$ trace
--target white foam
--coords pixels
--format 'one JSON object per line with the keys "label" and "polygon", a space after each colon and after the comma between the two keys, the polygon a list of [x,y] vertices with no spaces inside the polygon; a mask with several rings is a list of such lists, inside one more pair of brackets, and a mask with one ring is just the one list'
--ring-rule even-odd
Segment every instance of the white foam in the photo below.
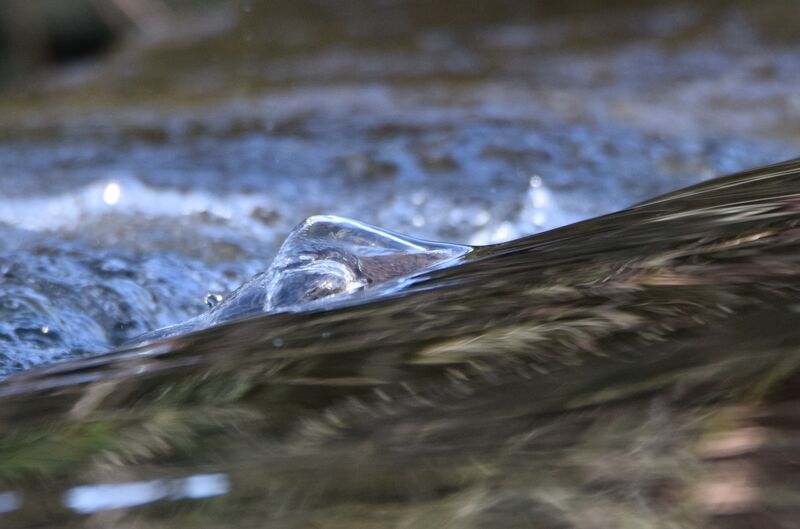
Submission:
{"label": "white foam", "polygon": [[80,189],[61,194],[7,200],[0,209],[0,223],[31,231],[76,230],[85,220],[110,214],[173,218],[203,213],[223,219],[235,227],[254,231],[258,230],[259,223],[251,221],[250,216],[258,209],[272,204],[271,198],[260,194],[233,193],[222,195],[199,190],[187,191],[150,187],[132,176],[124,173],[110,173],[106,179],[95,182]]}

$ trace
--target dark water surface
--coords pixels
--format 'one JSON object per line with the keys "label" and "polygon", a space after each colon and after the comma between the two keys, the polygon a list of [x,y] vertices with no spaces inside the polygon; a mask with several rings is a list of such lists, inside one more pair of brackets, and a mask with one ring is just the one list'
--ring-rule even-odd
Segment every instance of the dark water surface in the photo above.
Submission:
{"label": "dark water surface", "polygon": [[107,355],[56,365],[7,380],[0,390],[0,498],[4,527],[359,527],[578,528],[591,527],[784,528],[798,523],[798,417],[800,253],[800,161],[707,183],[616,214],[471,252],[455,265],[423,273],[390,295],[332,308],[270,314]]}
{"label": "dark water surface", "polygon": [[[209,3],[201,13],[179,10],[165,28],[131,34],[108,57],[37,75],[0,93],[0,377],[59,360],[102,354],[152,330],[188,320],[207,311],[205,300],[227,295],[268,266],[291,229],[309,215],[342,215],[420,238],[472,245],[495,244],[600,215],[717,175],[797,156],[800,136],[800,37],[794,27],[800,8],[795,2],[773,0],[761,2],[587,2],[555,6],[552,2],[375,2]],[[336,429],[340,407],[324,422],[317,414],[341,395],[316,379],[317,360],[294,362],[276,353],[274,360],[246,362],[240,375],[208,383],[199,397],[189,374],[168,388],[161,379],[119,393],[119,405],[107,399],[119,389],[102,374],[81,398],[73,388],[63,394],[82,424],[16,432],[15,420],[50,409],[58,391],[8,410],[0,452],[0,513],[9,512],[9,528],[72,522],[97,527],[263,527],[268,519],[278,527],[485,527],[530,527],[531,520],[516,514],[534,512],[544,527],[591,526],[592,512],[609,513],[614,504],[573,504],[564,472],[532,493],[524,471],[509,490],[501,481],[462,489],[459,485],[519,464],[520,452],[491,464],[438,454],[458,429],[428,446],[420,424],[383,420],[358,426],[386,438],[426,444],[426,456],[393,441],[390,459],[367,458],[375,447],[358,435],[367,463],[354,456],[354,440],[322,450],[310,440]],[[396,362],[376,352],[356,376],[347,368],[367,347],[417,329],[422,334],[405,345],[417,353],[461,336],[504,335],[517,345],[534,340],[525,330],[507,330],[501,313],[488,318],[481,329],[446,331],[472,305],[450,305],[412,324],[402,316],[409,306],[397,300],[397,315],[368,324],[363,337],[335,338],[330,347],[344,371],[327,364],[323,375],[348,388],[373,386]],[[257,336],[291,357],[303,350],[321,354],[339,322],[316,313],[308,316],[273,316],[282,335]],[[200,334],[182,348],[221,356],[245,354],[253,331],[244,323],[221,334]],[[548,356],[589,347],[591,330],[629,316],[613,311],[583,326],[584,342],[568,324]],[[591,238],[597,268],[588,285],[614,274],[613,244],[600,230]],[[486,307],[515,306],[510,292],[490,288],[503,269],[499,263],[475,275],[486,280]],[[54,486],[44,494],[33,486],[41,458],[89,466],[53,470]],[[626,444],[642,470],[684,464]],[[461,377],[460,367],[432,374],[417,366],[394,382]],[[285,362],[293,372],[273,390],[260,386]],[[325,504],[334,487],[319,476],[342,476],[342,499]],[[194,365],[190,351],[162,361],[172,370]],[[646,527],[645,510],[608,526]],[[577,513],[561,525],[541,522],[567,506]],[[543,285],[566,273],[552,256]],[[644,245],[676,235],[655,230],[635,242]],[[143,519],[126,497],[151,505]],[[368,484],[344,471],[362,464]],[[659,477],[641,470],[645,485],[657,488]],[[178,397],[161,408],[155,390]],[[202,498],[223,497],[236,490],[236,501],[216,503]],[[306,501],[316,519],[295,518]],[[655,429],[662,416],[653,411],[653,422],[628,426]],[[683,307],[708,307],[707,300],[685,299]],[[253,391],[259,406],[235,404]],[[510,401],[485,397],[482,410]],[[260,450],[233,462],[229,450],[249,453]],[[114,412],[114,421],[104,422],[102,407]],[[615,422],[607,440],[627,427]],[[157,347],[142,357],[162,360]],[[512,407],[508,417],[534,413]],[[617,493],[635,500],[638,493],[625,489]],[[556,323],[542,333],[559,337]],[[490,443],[464,450],[495,450]],[[770,296],[747,291],[750,301]],[[96,489],[113,481],[124,488]],[[31,508],[46,505],[38,519]],[[414,501],[421,511],[404,511]]]}

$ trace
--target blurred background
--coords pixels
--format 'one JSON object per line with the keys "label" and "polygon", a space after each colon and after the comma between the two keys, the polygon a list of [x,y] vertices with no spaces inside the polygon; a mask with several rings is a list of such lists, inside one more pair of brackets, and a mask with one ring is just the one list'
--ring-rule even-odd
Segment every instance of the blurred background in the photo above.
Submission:
{"label": "blurred background", "polygon": [[800,4],[790,0],[680,2],[616,0],[557,1],[375,0],[1,0],[0,11],[0,374],[57,359],[100,352],[151,329],[202,313],[207,292],[225,294],[266,266],[288,232],[308,215],[324,213],[347,216],[420,237],[472,244],[491,244],[605,213],[713,176],[797,156],[800,136],[800,54]]}

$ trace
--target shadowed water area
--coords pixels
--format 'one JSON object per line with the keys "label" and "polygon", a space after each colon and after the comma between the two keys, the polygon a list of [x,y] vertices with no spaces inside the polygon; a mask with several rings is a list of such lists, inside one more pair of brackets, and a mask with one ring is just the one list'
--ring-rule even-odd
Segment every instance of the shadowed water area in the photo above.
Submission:
{"label": "shadowed water area", "polygon": [[[520,238],[615,211],[708,178],[795,157],[800,133],[798,6],[791,1],[761,2],[588,2],[555,6],[549,2],[448,3],[408,2],[169,2],[166,18],[124,25],[106,56],[9,78],[0,97],[0,376],[0,423],[0,526],[5,527],[666,527],[791,527],[798,522],[796,381],[797,164],[751,173],[567,228]],[[69,359],[75,361],[20,375],[21,371]]]}
{"label": "shadowed water area", "polygon": [[618,527],[790,527],[798,521],[797,426],[799,248],[800,163],[794,162],[703,184],[618,213],[508,243],[473,250],[457,264],[416,275],[391,295],[322,309],[269,314],[111,354],[57,365],[8,380],[0,390],[0,473],[8,526],[227,527]]}

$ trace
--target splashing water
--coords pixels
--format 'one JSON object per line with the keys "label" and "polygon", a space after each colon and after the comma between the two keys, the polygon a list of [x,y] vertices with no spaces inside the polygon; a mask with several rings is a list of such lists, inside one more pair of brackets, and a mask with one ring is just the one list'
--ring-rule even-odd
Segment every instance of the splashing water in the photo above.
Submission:
{"label": "splashing water", "polygon": [[452,263],[472,250],[469,246],[426,241],[388,231],[351,219],[328,215],[311,217],[302,223],[287,237],[268,270],[255,276],[223,300],[216,294],[206,295],[206,302],[210,307],[209,311],[186,322],[157,330],[135,339],[134,343],[159,339],[269,312],[291,312],[333,307],[354,298],[358,293],[371,297],[392,293],[400,289],[417,274]]}

